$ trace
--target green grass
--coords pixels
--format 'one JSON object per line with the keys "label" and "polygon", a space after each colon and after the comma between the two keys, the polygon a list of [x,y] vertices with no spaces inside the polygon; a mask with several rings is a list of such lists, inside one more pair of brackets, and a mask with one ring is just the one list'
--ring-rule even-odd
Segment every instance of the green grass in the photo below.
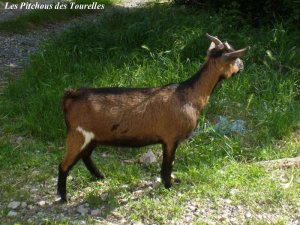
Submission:
{"label": "green grass", "polygon": [[[71,18],[77,16],[89,13],[92,11],[90,10],[82,10],[70,9],[70,4],[68,4],[66,9],[55,9],[53,5],[53,9],[35,10],[24,14],[12,19],[0,22],[0,31],[7,33],[22,33],[35,28],[40,27],[47,24],[52,23]],[[120,2],[119,0],[99,0],[95,1],[87,0],[80,0],[76,1],[73,1],[79,4],[90,4],[96,2],[100,4],[104,4],[106,7],[115,3]],[[97,11],[104,11],[102,9]],[[19,4],[21,3],[15,2]],[[63,3],[66,4],[68,3]]]}
{"label": "green grass", "polygon": [[[161,185],[151,190],[143,187],[143,182],[154,180],[159,174],[159,164],[147,167],[135,163],[129,164],[122,163],[124,159],[136,160],[144,152],[145,148],[119,150],[114,148],[100,147],[94,153],[95,160],[107,177],[104,181],[91,182],[89,173],[80,162],[71,172],[72,179],[68,180],[68,191],[71,196],[77,196],[70,201],[88,202],[92,208],[104,207],[103,220],[109,220],[119,214],[131,221],[142,221],[146,223],[169,224],[173,220],[179,223],[186,214],[187,205],[192,202],[204,210],[217,210],[211,213],[212,220],[216,221],[225,209],[224,200],[230,199],[231,205],[244,207],[252,213],[252,217],[247,219],[241,217],[240,220],[250,224],[264,224],[268,219],[257,216],[266,213],[280,215],[276,223],[284,224],[296,217],[300,194],[299,169],[295,168],[271,171],[252,163],[257,161],[299,156],[300,151],[299,128],[300,124],[299,67],[300,50],[295,47],[300,40],[299,31],[294,31],[286,24],[275,24],[269,27],[255,28],[229,20],[226,16],[180,7],[172,7],[165,5],[154,6],[128,13],[120,12],[95,23],[88,23],[70,30],[44,43],[40,51],[31,58],[31,64],[18,80],[11,80],[8,88],[0,98],[0,124],[2,137],[0,141],[0,178],[1,202],[6,203],[13,199],[23,199],[34,202],[40,196],[28,197],[22,193],[31,188],[28,183],[39,187],[46,183],[51,187],[41,189],[41,196],[48,195],[53,198],[55,191],[57,167],[63,155],[65,131],[61,106],[61,99],[65,88],[86,86],[97,87],[117,86],[136,87],[153,87],[183,81],[194,73],[204,61],[209,42],[205,36],[206,32],[216,35],[239,48],[251,45],[251,50],[245,59],[245,71],[217,87],[208,107],[200,118],[199,131],[194,139],[184,142],[179,148],[176,156],[175,171],[181,182],[168,191]],[[213,125],[221,114],[233,120],[241,119],[245,121],[248,132],[244,134],[229,136],[213,133],[204,132],[204,123]],[[49,217],[50,222],[69,224],[72,218],[66,215],[66,219],[56,220]],[[195,224],[207,223],[200,214],[192,219]],[[293,184],[286,188],[282,187],[291,180]],[[99,198],[104,194],[108,194],[107,200]],[[84,220],[92,222],[93,218],[86,216]],[[153,146],[154,151],[161,151],[159,146]],[[7,210],[4,205],[2,215],[6,216]],[[64,208],[57,207],[58,213],[64,212]],[[26,137],[19,142],[18,136]]]}

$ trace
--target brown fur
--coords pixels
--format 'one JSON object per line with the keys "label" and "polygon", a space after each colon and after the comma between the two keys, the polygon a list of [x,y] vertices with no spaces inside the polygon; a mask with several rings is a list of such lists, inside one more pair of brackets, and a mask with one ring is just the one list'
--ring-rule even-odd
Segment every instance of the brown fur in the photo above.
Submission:
{"label": "brown fur", "polygon": [[[96,168],[92,162],[90,156],[93,149],[97,144],[121,146],[142,146],[159,143],[163,145],[163,153],[162,178],[166,187],[171,187],[171,173],[176,149],[179,143],[193,134],[196,127],[198,118],[201,112],[208,102],[213,89],[222,77],[228,78],[239,71],[242,66],[241,59],[226,60],[220,56],[230,50],[219,49],[212,44],[208,52],[208,58],[200,71],[190,79],[178,85],[171,85],[155,88],[132,89],[128,88],[110,88],[88,89],[69,90],[65,94],[63,106],[65,119],[68,128],[67,141],[67,149],[65,157],[60,166],[60,172],[58,184],[58,192],[61,194],[62,200],[66,200],[65,185],[65,178],[68,172],[75,163],[82,157],[91,173],[100,178],[104,176]],[[77,130],[80,126],[84,131],[93,133],[95,138],[83,149],[81,149],[85,140],[84,135]]]}

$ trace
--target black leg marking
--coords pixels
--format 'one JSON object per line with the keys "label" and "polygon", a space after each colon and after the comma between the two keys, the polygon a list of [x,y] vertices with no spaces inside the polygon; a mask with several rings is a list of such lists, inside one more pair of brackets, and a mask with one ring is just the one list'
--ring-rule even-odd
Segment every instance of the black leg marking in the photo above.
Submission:
{"label": "black leg marking", "polygon": [[90,172],[90,173],[98,179],[104,179],[104,176],[102,172],[98,170],[98,169],[94,163],[93,162],[91,158],[91,154],[87,154],[89,155],[84,156],[82,159],[86,167]]}
{"label": "black leg marking", "polygon": [[66,185],[67,177],[69,173],[69,172],[72,168],[77,162],[80,158],[79,156],[78,156],[71,165],[69,165],[65,172],[64,169],[63,171],[61,164],[59,164],[59,169],[58,167],[59,172],[58,177],[57,192],[61,197],[61,202],[67,202]]}
{"label": "black leg marking", "polygon": [[169,145],[163,144],[163,160],[161,172],[161,177],[164,183],[165,188],[170,188],[172,185],[171,179],[171,175],[173,168],[173,163],[175,159],[175,155],[178,144],[179,143],[175,143],[171,145]]}
{"label": "black leg marking", "polygon": [[63,171],[61,167],[61,164],[59,164],[59,169],[58,167],[59,172],[58,177],[57,192],[61,197],[61,202],[65,202],[67,201],[66,192],[66,182],[68,174],[69,171]]}
{"label": "black leg marking", "polygon": [[90,172],[90,173],[98,179],[103,179],[104,177],[103,173],[99,170],[98,169],[92,160],[91,155],[93,151],[97,145],[95,141],[92,141],[84,150],[83,152],[82,159],[86,167]]}

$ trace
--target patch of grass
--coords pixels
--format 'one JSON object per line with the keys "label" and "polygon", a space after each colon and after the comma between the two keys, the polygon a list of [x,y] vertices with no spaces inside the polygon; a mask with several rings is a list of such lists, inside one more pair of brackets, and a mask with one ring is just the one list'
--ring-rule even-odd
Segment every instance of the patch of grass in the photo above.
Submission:
{"label": "patch of grass", "polygon": [[[87,10],[71,9],[70,4],[66,2],[61,4],[66,4],[66,9],[55,9],[53,4],[52,9],[47,9],[35,10],[19,16],[13,19],[8,20],[0,22],[0,31],[8,33],[16,33],[28,31],[30,29],[43,26],[43,25],[67,19],[73,17],[89,13],[92,10],[85,9]],[[87,0],[80,0],[76,1],[73,1],[77,4],[91,4],[95,2],[106,5],[104,6],[106,7],[121,1],[117,0],[99,0],[95,1]]]}
{"label": "patch of grass", "polygon": [[[144,167],[138,164],[122,164],[124,159],[136,160],[146,149],[119,149],[100,146],[93,155],[96,163],[107,176],[105,180],[91,182],[90,175],[81,162],[69,173],[73,178],[68,179],[68,192],[73,203],[80,204],[87,201],[92,208],[104,207],[104,214],[100,221],[119,221],[121,217],[129,221],[142,221],[146,223],[169,224],[173,222],[181,225],[192,214],[190,223],[199,224],[220,221],[220,216],[230,208],[234,208],[239,222],[251,223],[267,223],[273,217],[276,224],[294,220],[298,212],[300,190],[299,169],[293,168],[282,171],[270,171],[256,165],[252,162],[287,157],[294,157],[300,155],[300,141],[295,135],[300,126],[299,81],[299,61],[300,53],[296,47],[300,38],[299,31],[290,30],[288,24],[276,24],[271,27],[255,28],[244,25],[236,33],[234,21],[226,21],[226,17],[212,13],[185,8],[165,5],[153,5],[149,7],[128,12],[116,12],[110,17],[74,28],[46,42],[37,54],[31,57],[31,64],[18,81],[11,81],[7,90],[0,98],[0,118],[1,132],[4,137],[0,141],[1,190],[5,190],[12,183],[12,192],[2,195],[3,202],[7,204],[9,196],[18,199],[17,189],[32,180],[32,187],[48,183],[41,196],[48,190],[51,197],[55,192],[57,167],[62,157],[65,128],[61,106],[61,99],[65,88],[75,88],[84,86],[99,87],[117,86],[144,87],[160,86],[185,80],[197,71],[204,61],[209,42],[205,36],[206,31],[228,41],[238,48],[250,45],[252,49],[245,59],[245,72],[224,82],[216,88],[210,104],[200,118],[199,131],[194,139],[182,143],[176,155],[175,174],[182,181],[167,191],[161,184],[153,188],[145,187],[144,182],[155,180],[160,170],[159,165]],[[230,136],[205,132],[204,123],[213,125],[221,114],[233,120],[241,119],[245,121],[248,133]],[[246,211],[251,212],[252,217],[248,219],[244,216]],[[18,145],[18,136],[26,137]],[[49,221],[54,224],[58,221],[50,216]],[[154,146],[152,151],[161,151],[159,146]],[[1,178],[8,175],[15,178],[7,180]],[[103,194],[108,194],[104,201],[100,198]],[[68,221],[72,216],[67,217],[60,222]],[[34,171],[38,168],[39,174],[34,176]],[[87,216],[86,221],[95,221]],[[190,209],[191,204],[198,209]],[[61,212],[65,212],[63,208],[57,208]],[[16,137],[9,141],[11,135]],[[225,25],[232,24],[232,28]]]}

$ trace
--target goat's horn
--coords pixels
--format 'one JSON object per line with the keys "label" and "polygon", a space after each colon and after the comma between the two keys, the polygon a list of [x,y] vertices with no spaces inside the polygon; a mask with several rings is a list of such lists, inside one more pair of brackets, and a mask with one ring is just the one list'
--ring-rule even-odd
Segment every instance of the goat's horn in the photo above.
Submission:
{"label": "goat's horn", "polygon": [[226,50],[230,51],[234,51],[234,49],[229,45],[227,41],[225,43],[224,41],[224,46]]}
{"label": "goat's horn", "polygon": [[250,48],[251,47],[247,47],[233,52],[228,53],[226,53],[222,56],[227,60],[234,59],[244,56],[247,53]]}
{"label": "goat's horn", "polygon": [[214,43],[215,43],[215,45],[222,49],[223,47],[224,49],[224,46],[222,42],[216,37],[212,36],[207,33],[206,32],[206,36]]}

